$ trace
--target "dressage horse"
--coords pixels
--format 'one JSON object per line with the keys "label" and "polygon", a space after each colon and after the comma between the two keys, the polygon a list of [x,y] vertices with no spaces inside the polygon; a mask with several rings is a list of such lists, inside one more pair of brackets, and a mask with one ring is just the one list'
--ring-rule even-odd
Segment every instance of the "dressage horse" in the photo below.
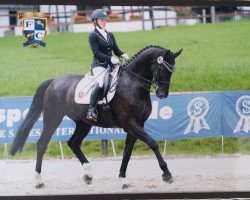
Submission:
{"label": "dressage horse", "polygon": [[145,121],[147,120],[151,113],[152,108],[150,96],[150,90],[152,83],[155,87],[156,96],[162,99],[168,97],[171,76],[175,69],[175,58],[181,54],[182,49],[174,53],[167,49],[157,46],[148,46],[137,53],[129,60],[120,67],[119,81],[117,86],[115,95],[109,104],[112,115],[115,120],[111,125],[106,119],[107,117],[99,105],[97,108],[99,114],[97,122],[93,122],[85,118],[88,109],[88,105],[76,104],[74,100],[75,89],[77,84],[84,77],[81,75],[66,75],[52,80],[48,80],[44,82],[38,87],[27,115],[17,132],[10,150],[10,154],[14,155],[18,150],[21,151],[32,127],[43,112],[43,131],[37,143],[36,176],[36,187],[40,188],[44,187],[41,177],[41,172],[42,160],[48,144],[53,134],[61,122],[65,114],[76,123],[76,127],[72,137],[68,140],[68,145],[72,150],[83,166],[84,170],[84,181],[89,185],[92,181],[93,177],[90,164],[80,148],[82,142],[89,132],[92,126],[109,127],[121,127],[127,133],[122,162],[120,169],[119,178],[125,180],[127,168],[135,142],[138,139],[147,144],[153,151],[163,172],[162,177],[164,181],[170,183],[173,181],[172,176],[159,150],[157,143],[143,129]]}

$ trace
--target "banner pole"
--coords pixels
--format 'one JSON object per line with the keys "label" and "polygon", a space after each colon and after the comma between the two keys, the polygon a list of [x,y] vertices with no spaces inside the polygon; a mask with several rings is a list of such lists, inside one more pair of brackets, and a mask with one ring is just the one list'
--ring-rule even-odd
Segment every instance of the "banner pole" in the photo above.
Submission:
{"label": "banner pole", "polygon": [[112,150],[113,148],[114,157],[118,156],[116,154],[114,143],[114,142],[115,141],[111,140]]}
{"label": "banner pole", "polygon": [[63,149],[61,141],[59,141],[59,143],[61,154],[63,160],[64,158],[64,156]]}
{"label": "banner pole", "polygon": [[222,134],[221,136],[222,141],[221,148],[221,154],[223,157],[224,151],[224,138]]}
{"label": "banner pole", "polygon": [[6,158],[8,159],[8,148],[7,143],[4,143],[4,153]]}
{"label": "banner pole", "polygon": [[164,145],[164,149],[163,154],[165,157],[166,151],[166,146],[167,140],[165,140]]}

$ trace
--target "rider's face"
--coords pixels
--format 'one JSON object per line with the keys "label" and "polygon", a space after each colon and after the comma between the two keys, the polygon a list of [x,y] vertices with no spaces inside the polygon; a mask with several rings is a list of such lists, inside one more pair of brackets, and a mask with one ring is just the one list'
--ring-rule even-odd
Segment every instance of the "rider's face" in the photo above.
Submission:
{"label": "rider's face", "polygon": [[102,29],[105,29],[106,28],[107,20],[105,19],[97,19],[97,22]]}

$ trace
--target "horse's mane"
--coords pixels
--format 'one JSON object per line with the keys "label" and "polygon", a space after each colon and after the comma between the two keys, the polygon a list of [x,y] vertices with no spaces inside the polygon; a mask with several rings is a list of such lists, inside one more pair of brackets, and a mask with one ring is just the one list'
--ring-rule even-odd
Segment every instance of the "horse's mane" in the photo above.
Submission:
{"label": "horse's mane", "polygon": [[153,45],[149,45],[151,46],[148,46],[140,50],[133,56],[128,60],[127,60],[125,64],[123,64],[123,67],[125,67],[138,57],[141,53],[143,53],[148,50],[155,48],[158,49],[165,50],[165,48],[159,46]]}

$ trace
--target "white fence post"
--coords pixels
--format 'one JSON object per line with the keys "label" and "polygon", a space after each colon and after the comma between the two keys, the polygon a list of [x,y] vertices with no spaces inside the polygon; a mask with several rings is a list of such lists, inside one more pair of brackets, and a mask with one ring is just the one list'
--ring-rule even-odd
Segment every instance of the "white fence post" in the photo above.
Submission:
{"label": "white fence post", "polygon": [[223,157],[224,151],[224,138],[222,134],[221,137],[222,141],[221,148],[221,153]]}
{"label": "white fence post", "polygon": [[74,19],[75,15],[75,11],[71,10],[70,13],[70,21],[69,32],[73,32],[74,28],[75,18]]}
{"label": "white fence post", "polygon": [[4,143],[4,155],[8,160],[8,148],[7,143]]}
{"label": "white fence post", "polygon": [[204,9],[202,9],[203,23],[206,23],[206,10]]}
{"label": "white fence post", "polygon": [[142,26],[142,30],[145,30],[145,22],[144,13],[145,15],[144,10],[144,6],[142,6],[141,13]]}
{"label": "white fence post", "polygon": [[114,143],[114,142],[115,141],[111,140],[112,150],[113,148],[114,157],[118,156],[116,154]]}
{"label": "white fence post", "polygon": [[61,141],[59,141],[59,143],[61,154],[63,160],[64,158],[64,156],[63,149]]}
{"label": "white fence post", "polygon": [[210,10],[211,12],[211,22],[214,23],[215,23],[216,19],[215,21],[215,8],[213,5]]}
{"label": "white fence post", "polygon": [[165,140],[164,145],[164,149],[163,154],[165,157],[166,151],[166,146],[167,140]]}

